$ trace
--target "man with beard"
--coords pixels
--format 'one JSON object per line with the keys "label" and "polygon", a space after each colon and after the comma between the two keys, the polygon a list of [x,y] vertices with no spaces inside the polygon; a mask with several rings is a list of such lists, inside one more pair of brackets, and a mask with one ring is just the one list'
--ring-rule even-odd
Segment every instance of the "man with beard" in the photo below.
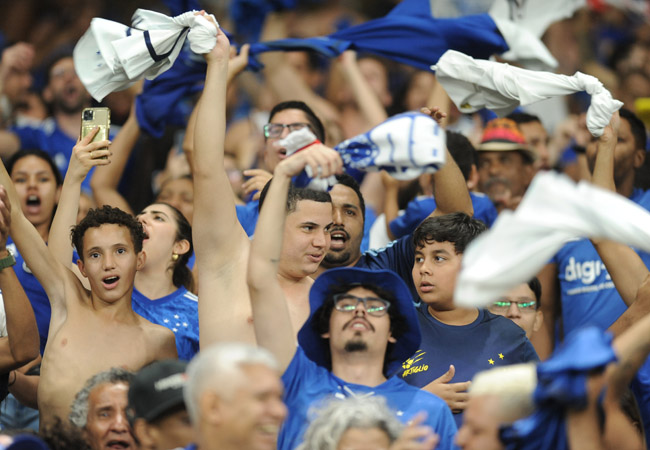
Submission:
{"label": "man with beard", "polygon": [[293,449],[299,444],[307,427],[309,408],[326,398],[335,397],[382,395],[401,421],[409,421],[420,411],[427,410],[426,422],[440,437],[439,449],[451,448],[456,429],[449,410],[438,397],[410,386],[398,378],[389,376],[396,371],[404,357],[409,358],[418,347],[421,337],[409,290],[401,278],[391,271],[346,267],[329,270],[317,278],[309,293],[310,314],[298,334],[298,348],[285,292],[277,277],[286,217],[277,213],[285,204],[291,178],[309,165],[313,172],[327,178],[341,169],[326,153],[315,155],[302,151],[280,162],[269,185],[250,251],[247,278],[253,316],[253,325],[258,343],[276,357],[282,371],[285,388],[285,403],[291,412],[281,431],[278,442],[278,449]]}
{"label": "man with beard", "polygon": [[[55,162],[62,174],[66,172],[70,159],[72,150],[79,136],[82,109],[91,106],[91,97],[79,79],[75,71],[72,55],[68,53],[62,53],[53,57],[46,72],[47,80],[45,87],[42,93],[43,98],[50,108],[52,115],[41,123],[30,125],[16,126],[8,130],[0,130],[0,156],[5,159],[20,150],[37,148],[47,152]],[[84,187],[90,189],[89,183],[90,175],[84,182]]]}
{"label": "man with beard", "polygon": [[523,134],[513,120],[503,118],[490,121],[485,128],[478,151],[479,190],[487,194],[493,202],[498,212],[507,209],[515,209],[523,196],[535,173],[536,154],[530,149]]}
{"label": "man with beard", "polygon": [[[414,258],[414,249],[410,233],[394,241],[384,248],[361,253],[361,243],[363,236],[365,203],[358,185],[349,174],[336,175],[337,182],[330,191],[333,208],[333,224],[330,231],[331,240],[330,247],[315,276],[318,276],[329,269],[337,267],[359,267],[373,269],[388,269],[398,274],[410,289],[413,300],[419,298],[411,275]],[[433,174],[434,194],[436,201],[436,208],[429,217],[438,216],[459,211],[472,215],[473,211],[472,203],[464,177],[450,153],[446,151],[446,161],[445,166]]]}

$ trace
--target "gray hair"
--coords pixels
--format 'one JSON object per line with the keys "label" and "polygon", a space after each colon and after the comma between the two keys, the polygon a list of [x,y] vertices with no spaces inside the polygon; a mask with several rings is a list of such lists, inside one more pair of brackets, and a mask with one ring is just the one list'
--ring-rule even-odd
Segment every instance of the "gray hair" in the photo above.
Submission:
{"label": "gray hair", "polygon": [[83,428],[87,425],[88,411],[89,407],[88,403],[90,394],[97,386],[104,384],[116,384],[123,383],[130,385],[134,374],[122,368],[114,367],[110,369],[96,374],[86,381],[85,385],[76,395],[71,407],[71,411],[69,415],[69,419],[75,427]]}
{"label": "gray hair", "polygon": [[229,397],[236,389],[236,385],[242,381],[242,366],[261,364],[279,373],[279,365],[271,353],[265,349],[241,343],[222,343],[203,349],[192,359],[187,368],[187,381],[183,390],[184,399],[192,424],[198,424],[199,416],[199,400],[204,391],[209,390],[213,391],[225,398]]}
{"label": "gray hair", "polygon": [[345,432],[351,428],[358,428],[365,429],[378,428],[386,433],[391,442],[395,441],[402,432],[403,426],[394,413],[388,407],[384,398],[379,396],[371,397],[350,397],[343,400],[333,399],[317,412],[317,416],[311,423],[305,433],[303,443],[295,450],[335,450],[338,446],[340,440]]}

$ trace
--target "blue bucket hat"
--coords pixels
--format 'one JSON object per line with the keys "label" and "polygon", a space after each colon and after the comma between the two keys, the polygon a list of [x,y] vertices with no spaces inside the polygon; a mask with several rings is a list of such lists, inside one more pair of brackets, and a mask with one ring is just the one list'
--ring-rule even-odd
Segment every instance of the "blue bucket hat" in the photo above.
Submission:
{"label": "blue bucket hat", "polygon": [[309,359],[320,365],[329,369],[329,343],[327,339],[322,338],[316,328],[314,321],[314,314],[325,302],[333,287],[341,285],[371,285],[376,286],[392,293],[396,300],[391,306],[407,321],[407,328],[403,335],[398,337],[391,353],[387,355],[386,365],[388,374],[395,373],[404,361],[415,353],[420,346],[421,335],[415,308],[411,299],[411,294],[405,282],[394,272],[387,270],[375,270],[353,267],[341,267],[327,270],[318,277],[312,286],[309,294],[310,310],[310,315],[298,334],[298,342]]}

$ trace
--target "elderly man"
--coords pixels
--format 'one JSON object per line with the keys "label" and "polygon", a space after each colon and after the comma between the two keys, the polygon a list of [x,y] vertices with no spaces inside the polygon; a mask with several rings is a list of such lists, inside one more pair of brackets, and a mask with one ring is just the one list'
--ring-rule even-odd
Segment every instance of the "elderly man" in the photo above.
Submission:
{"label": "elderly man", "polygon": [[186,447],[189,450],[236,450],[240,449],[261,450],[275,450],[278,432],[288,410],[282,401],[283,389],[278,364],[270,353],[263,349],[240,343],[216,344],[203,350],[190,363],[187,370],[187,382],[184,389],[185,402],[197,437],[197,443]]}
{"label": "elderly man", "polygon": [[77,394],[71,406],[70,421],[85,432],[86,438],[92,450],[138,449],[126,414],[127,406],[127,395],[133,375],[129,372],[120,368],[112,368],[95,375],[88,380],[83,388]]}

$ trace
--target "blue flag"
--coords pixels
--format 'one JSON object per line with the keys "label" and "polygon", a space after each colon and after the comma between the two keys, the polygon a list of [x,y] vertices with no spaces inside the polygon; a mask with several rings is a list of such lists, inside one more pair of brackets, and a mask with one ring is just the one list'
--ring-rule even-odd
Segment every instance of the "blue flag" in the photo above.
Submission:
{"label": "blue flag", "polygon": [[474,15],[457,18],[432,18],[428,0],[405,0],[399,4],[386,16],[341,30],[324,37],[297,39],[287,39],[251,44],[249,67],[257,70],[263,66],[256,60],[255,55],[269,51],[313,50],[333,58],[348,49],[374,54],[424,70],[429,70],[429,66],[435,63],[444,52],[450,49],[456,50],[479,59],[486,59],[492,55],[506,52],[509,47],[493,19],[487,14]]}

